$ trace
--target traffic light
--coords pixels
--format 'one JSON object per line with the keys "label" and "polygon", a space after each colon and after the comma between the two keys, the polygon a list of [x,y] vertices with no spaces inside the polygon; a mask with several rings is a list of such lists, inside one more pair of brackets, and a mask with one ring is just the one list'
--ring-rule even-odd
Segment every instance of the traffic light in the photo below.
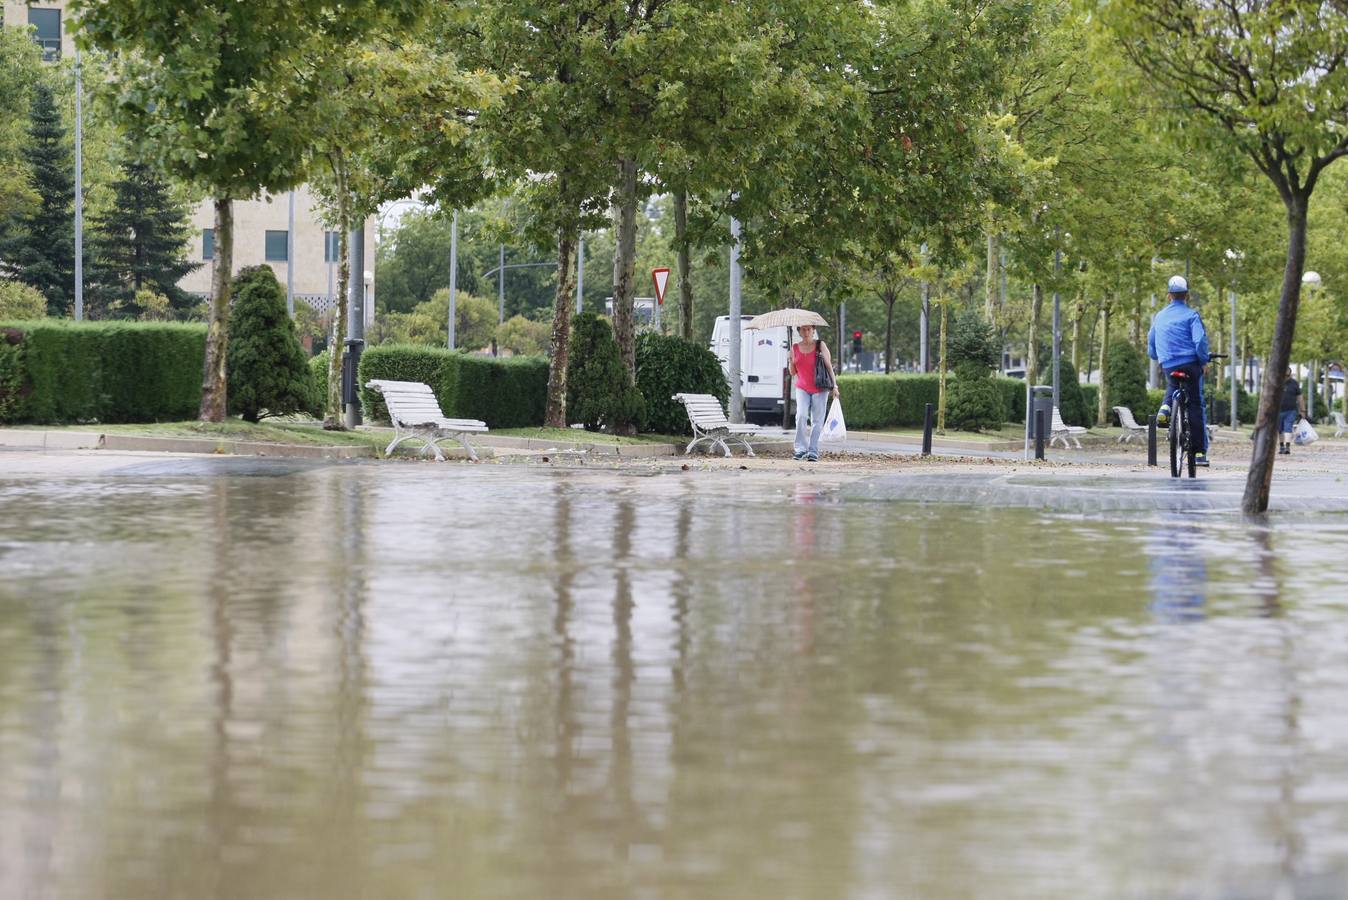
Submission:
{"label": "traffic light", "polygon": [[862,344],[863,332],[860,330],[855,330],[852,334],[852,348],[854,355],[860,354],[862,351]]}

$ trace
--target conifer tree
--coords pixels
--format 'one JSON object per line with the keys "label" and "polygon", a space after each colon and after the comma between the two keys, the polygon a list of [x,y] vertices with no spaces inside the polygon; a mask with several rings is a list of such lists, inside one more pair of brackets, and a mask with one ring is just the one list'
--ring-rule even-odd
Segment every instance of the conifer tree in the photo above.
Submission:
{"label": "conifer tree", "polygon": [[24,158],[31,171],[31,181],[39,196],[39,204],[13,220],[0,238],[0,266],[5,274],[42,292],[47,301],[49,314],[56,316],[67,315],[73,299],[74,277],[73,201],[74,197],[72,150],[66,139],[66,131],[48,85],[41,83],[34,86],[27,145],[24,150]]}
{"label": "conifer tree", "polygon": [[199,266],[186,258],[190,232],[186,210],[174,200],[166,183],[155,169],[143,161],[128,157],[112,187],[115,199],[108,209],[94,218],[91,254],[94,308],[105,315],[113,303],[121,302],[121,309],[138,317],[143,311],[135,303],[136,293],[148,289],[167,297],[175,309],[182,310],[192,306],[195,300],[178,286],[178,281]]}

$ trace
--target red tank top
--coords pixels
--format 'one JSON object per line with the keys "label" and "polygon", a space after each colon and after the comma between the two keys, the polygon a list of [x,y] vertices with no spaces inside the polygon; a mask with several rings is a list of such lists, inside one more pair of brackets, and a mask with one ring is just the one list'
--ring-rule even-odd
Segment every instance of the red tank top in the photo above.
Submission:
{"label": "red tank top", "polygon": [[819,345],[816,339],[814,350],[807,353],[801,350],[799,343],[791,345],[796,370],[795,383],[796,387],[811,394],[819,392],[815,382],[815,368]]}

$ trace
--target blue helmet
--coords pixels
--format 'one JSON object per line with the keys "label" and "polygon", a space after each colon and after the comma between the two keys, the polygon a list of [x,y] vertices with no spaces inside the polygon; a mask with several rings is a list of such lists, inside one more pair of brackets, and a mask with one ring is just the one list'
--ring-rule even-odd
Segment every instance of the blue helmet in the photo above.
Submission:
{"label": "blue helmet", "polygon": [[1189,289],[1187,281],[1183,276],[1175,275],[1170,278],[1168,284],[1168,293],[1173,294],[1187,294]]}

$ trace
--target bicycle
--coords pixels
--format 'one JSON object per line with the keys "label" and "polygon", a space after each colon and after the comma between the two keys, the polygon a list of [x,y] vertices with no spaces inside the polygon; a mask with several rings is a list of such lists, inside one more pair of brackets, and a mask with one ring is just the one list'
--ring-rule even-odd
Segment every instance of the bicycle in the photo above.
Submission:
{"label": "bicycle", "polygon": [[[1170,462],[1171,477],[1177,478],[1181,476],[1181,471],[1186,462],[1189,478],[1196,478],[1197,466],[1197,445],[1189,418],[1188,405],[1188,377],[1183,371],[1175,371],[1168,376],[1174,389],[1171,399],[1171,412],[1169,424]],[[1211,354],[1210,360],[1227,358],[1227,354]]]}

